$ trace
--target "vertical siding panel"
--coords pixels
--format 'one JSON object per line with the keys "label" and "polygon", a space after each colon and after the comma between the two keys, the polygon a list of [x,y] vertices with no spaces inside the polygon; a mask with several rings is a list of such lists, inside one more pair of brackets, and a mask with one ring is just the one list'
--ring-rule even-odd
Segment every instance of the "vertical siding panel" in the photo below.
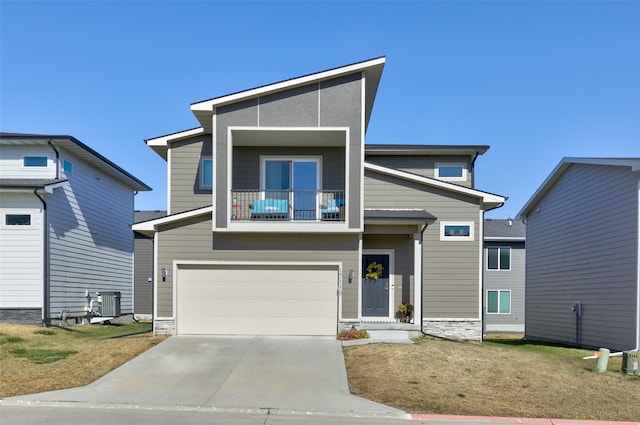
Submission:
{"label": "vertical siding panel", "polygon": [[[41,201],[32,193],[3,193],[0,197],[0,308],[41,308],[43,301],[43,241],[44,237],[43,228],[43,213]],[[5,226],[5,214],[31,214],[31,226]]]}

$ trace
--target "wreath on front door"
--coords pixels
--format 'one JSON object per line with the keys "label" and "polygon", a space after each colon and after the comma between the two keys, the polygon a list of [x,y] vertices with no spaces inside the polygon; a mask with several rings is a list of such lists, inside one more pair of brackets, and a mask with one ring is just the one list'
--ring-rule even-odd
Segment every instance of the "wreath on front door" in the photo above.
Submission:
{"label": "wreath on front door", "polygon": [[365,276],[366,278],[376,280],[381,276],[383,272],[383,268],[382,264],[379,264],[374,261],[367,266],[366,270],[367,272]]}

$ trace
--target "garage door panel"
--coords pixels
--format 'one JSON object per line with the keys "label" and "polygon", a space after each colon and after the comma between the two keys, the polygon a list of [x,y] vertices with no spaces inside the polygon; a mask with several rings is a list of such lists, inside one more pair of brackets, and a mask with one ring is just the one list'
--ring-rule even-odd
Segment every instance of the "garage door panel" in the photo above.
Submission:
{"label": "garage door panel", "polygon": [[281,335],[334,335],[337,327],[337,285],[338,275],[336,269],[311,269],[271,268],[266,269],[252,268],[186,268],[179,268],[177,290],[177,333],[182,334],[258,334]]}

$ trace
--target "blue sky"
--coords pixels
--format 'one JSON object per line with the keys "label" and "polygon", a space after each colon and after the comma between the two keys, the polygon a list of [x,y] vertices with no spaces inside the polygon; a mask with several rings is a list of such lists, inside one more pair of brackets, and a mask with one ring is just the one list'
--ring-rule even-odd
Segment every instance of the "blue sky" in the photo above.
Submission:
{"label": "blue sky", "polygon": [[166,164],[142,141],[199,125],[189,109],[191,103],[384,55],[386,63],[367,135],[367,143],[491,145],[491,149],[477,160],[476,188],[509,197],[507,205],[486,215],[495,218],[515,215],[563,156],[640,157],[640,1],[560,1],[500,2],[482,1],[344,2],[84,1],[0,1],[0,131],[73,135],[153,187],[155,191],[136,195],[136,209],[164,209],[166,205]]}

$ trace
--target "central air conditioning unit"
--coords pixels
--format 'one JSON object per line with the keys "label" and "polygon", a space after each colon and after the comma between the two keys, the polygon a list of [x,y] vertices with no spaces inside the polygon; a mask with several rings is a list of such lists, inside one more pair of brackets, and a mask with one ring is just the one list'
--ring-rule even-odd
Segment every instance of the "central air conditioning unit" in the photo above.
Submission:
{"label": "central air conditioning unit", "polygon": [[103,292],[105,291],[99,293],[100,307],[100,313],[102,317],[117,317],[121,315],[121,304],[120,306],[121,292]]}
{"label": "central air conditioning unit", "polygon": [[640,375],[640,351],[624,351],[622,359],[622,371],[623,373]]}

